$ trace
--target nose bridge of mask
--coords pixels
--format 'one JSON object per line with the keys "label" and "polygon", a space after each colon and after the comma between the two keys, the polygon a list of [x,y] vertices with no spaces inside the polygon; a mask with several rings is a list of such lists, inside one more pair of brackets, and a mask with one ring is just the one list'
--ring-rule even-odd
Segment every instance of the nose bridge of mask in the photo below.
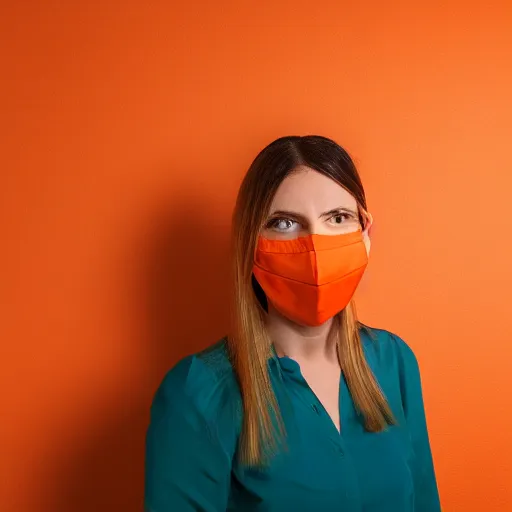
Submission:
{"label": "nose bridge of mask", "polygon": [[315,276],[315,284],[320,286],[328,283],[336,279],[339,274],[340,266],[342,259],[341,254],[342,248],[338,247],[330,248],[322,248],[318,242],[317,239],[313,238],[314,249],[310,254]]}

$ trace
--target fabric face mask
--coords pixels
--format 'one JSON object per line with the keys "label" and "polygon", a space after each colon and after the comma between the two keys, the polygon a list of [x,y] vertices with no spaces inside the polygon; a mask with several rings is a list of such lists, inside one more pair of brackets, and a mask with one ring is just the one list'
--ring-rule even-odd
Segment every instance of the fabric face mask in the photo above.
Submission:
{"label": "fabric face mask", "polygon": [[259,236],[255,257],[253,272],[269,301],[282,314],[299,325],[318,326],[334,316],[348,305],[363,275],[368,263],[368,258],[361,230],[351,233],[336,235],[310,235],[291,240],[270,240]]}

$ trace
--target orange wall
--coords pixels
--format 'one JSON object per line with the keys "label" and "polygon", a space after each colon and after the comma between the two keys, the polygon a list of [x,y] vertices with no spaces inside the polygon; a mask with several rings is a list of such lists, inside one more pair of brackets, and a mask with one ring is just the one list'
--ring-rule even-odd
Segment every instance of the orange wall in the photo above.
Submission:
{"label": "orange wall", "polygon": [[367,323],[396,331],[412,344],[421,363],[432,444],[445,511],[512,511],[511,373],[512,331],[510,320],[511,261],[512,9],[511,2],[445,2],[443,7],[416,2],[251,2],[125,2],[3,2],[0,14],[2,46],[2,176],[0,202],[2,236],[0,300],[2,403],[0,477],[2,511],[137,512],[143,491],[143,441],[151,396],[167,368],[182,356],[216,340],[226,331],[226,267],[230,214],[240,179],[254,156],[266,143],[283,134],[321,133],[335,138],[353,154],[364,177],[375,222],[372,263],[359,292],[360,314]]}

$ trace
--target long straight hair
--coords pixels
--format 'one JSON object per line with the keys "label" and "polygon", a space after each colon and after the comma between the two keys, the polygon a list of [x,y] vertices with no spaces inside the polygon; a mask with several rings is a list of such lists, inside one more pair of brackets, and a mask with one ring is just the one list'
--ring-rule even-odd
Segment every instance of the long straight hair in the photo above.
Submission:
{"label": "long straight hair", "polygon": [[[302,164],[332,179],[355,197],[360,211],[360,222],[364,227],[367,205],[363,186],[355,165],[347,152],[332,140],[323,136],[306,136],[288,136],[277,139],[262,150],[252,163],[240,187],[233,218],[232,251],[233,284],[232,305],[232,324],[227,343],[230,356],[240,387],[243,409],[243,423],[239,449],[240,459],[249,466],[258,466],[267,463],[269,454],[274,453],[285,432],[278,404],[270,380],[268,362],[272,354],[272,343],[265,327],[265,298],[252,273],[257,239],[269,212],[272,201],[280,184]],[[365,358],[359,332],[360,327],[352,300],[347,307],[335,317],[331,334],[336,336],[338,358],[356,407],[361,416],[368,431],[377,432],[394,423],[392,412]]]}

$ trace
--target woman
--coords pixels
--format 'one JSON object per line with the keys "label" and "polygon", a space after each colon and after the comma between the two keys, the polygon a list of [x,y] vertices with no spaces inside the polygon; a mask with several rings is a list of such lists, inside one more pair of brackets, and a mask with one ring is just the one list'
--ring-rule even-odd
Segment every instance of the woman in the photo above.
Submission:
{"label": "woman", "polygon": [[148,512],[286,511],[437,512],[440,507],[427,431],[418,366],[413,352],[399,337],[388,332],[364,326],[357,321],[352,296],[366,268],[370,246],[369,231],[372,223],[360,177],[349,155],[334,142],[321,136],[281,137],[262,150],[249,169],[239,192],[233,223],[233,326],[228,337],[201,353],[184,358],[167,374],[154,398],[146,447],[146,508]]}

